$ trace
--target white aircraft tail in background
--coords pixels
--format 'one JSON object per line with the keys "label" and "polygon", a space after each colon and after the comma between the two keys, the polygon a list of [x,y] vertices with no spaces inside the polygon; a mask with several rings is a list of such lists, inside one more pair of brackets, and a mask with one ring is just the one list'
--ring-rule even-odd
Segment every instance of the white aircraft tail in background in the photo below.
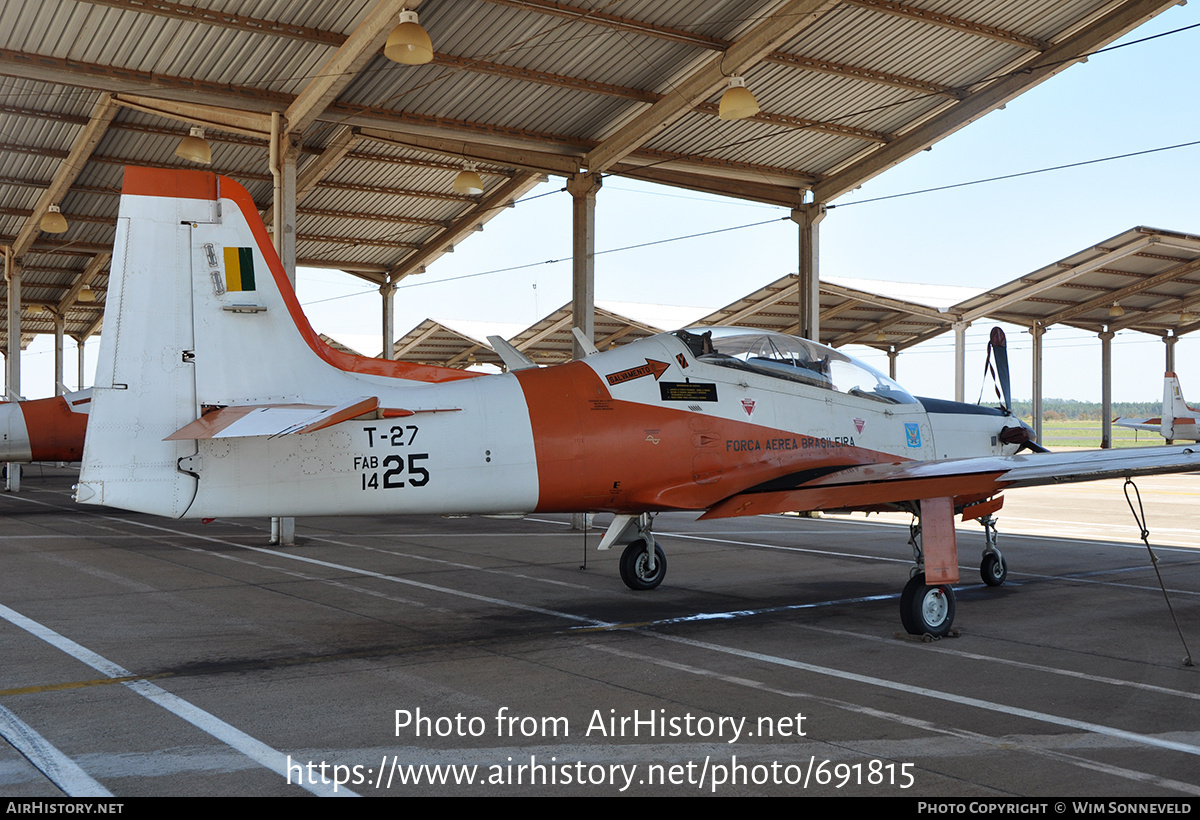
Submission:
{"label": "white aircraft tail in background", "polygon": [[1160,417],[1143,419],[1119,418],[1114,420],[1114,424],[1131,429],[1157,432],[1170,442],[1178,440],[1191,441],[1200,441],[1200,426],[1198,422],[1200,411],[1192,408],[1187,404],[1183,396],[1178,376],[1173,372],[1167,371],[1164,377],[1163,403]]}

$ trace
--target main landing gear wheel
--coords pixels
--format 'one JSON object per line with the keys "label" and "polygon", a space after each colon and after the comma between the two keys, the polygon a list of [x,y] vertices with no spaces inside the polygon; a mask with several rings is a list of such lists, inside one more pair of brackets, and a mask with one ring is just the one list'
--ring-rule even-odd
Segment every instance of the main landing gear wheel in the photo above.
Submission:
{"label": "main landing gear wheel", "polygon": [[926,586],[924,573],[920,573],[909,580],[900,596],[902,624],[908,633],[916,635],[928,634],[937,637],[943,637],[949,633],[955,613],[955,599],[953,589],[948,585]]}
{"label": "main landing gear wheel", "polygon": [[665,553],[658,544],[654,542],[654,569],[648,569],[649,559],[647,552],[647,539],[639,538],[628,545],[622,555],[620,562],[620,571],[622,579],[628,588],[635,590],[652,590],[660,585],[666,573],[666,562]]}
{"label": "main landing gear wheel", "polygon": [[981,562],[980,571],[982,579],[986,585],[996,587],[1004,584],[1007,576],[1008,569],[1006,561],[1000,553],[992,552],[984,555]]}

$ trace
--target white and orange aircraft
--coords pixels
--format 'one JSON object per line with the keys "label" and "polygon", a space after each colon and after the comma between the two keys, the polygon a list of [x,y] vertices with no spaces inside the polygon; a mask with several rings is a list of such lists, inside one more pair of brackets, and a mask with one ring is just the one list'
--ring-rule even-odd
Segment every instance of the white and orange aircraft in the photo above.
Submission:
{"label": "white and orange aircraft", "polygon": [[174,517],[591,512],[615,515],[599,547],[627,544],[620,562],[621,578],[633,589],[653,589],[665,577],[666,557],[651,533],[655,513],[672,510],[698,511],[711,518],[791,511],[905,509],[920,516],[921,536],[912,540],[916,563],[901,597],[901,620],[910,632],[945,635],[952,625],[958,566],[953,516],[983,520],[989,531],[981,569],[988,584],[1003,583],[1007,570],[989,525],[1007,487],[1200,468],[1200,454],[1186,447],[1015,455],[1030,446],[1027,429],[1004,410],[915,398],[884,375],[831,348],[781,334],[736,328],[705,328],[658,335],[570,363],[541,369],[500,343],[510,373],[490,375],[351,356],[323,345],[302,312],[249,194],[234,181],[202,171],[129,169],[125,171],[99,362],[77,500]]}
{"label": "white and orange aircraft", "polygon": [[1160,417],[1143,419],[1117,418],[1113,423],[1126,428],[1156,432],[1168,440],[1200,441],[1200,410],[1190,407],[1184,399],[1178,377],[1174,372],[1167,371],[1164,376],[1164,386],[1163,401]]}
{"label": "white and orange aircraft", "polygon": [[27,463],[38,461],[55,461],[72,462],[81,460],[91,398],[91,388],[55,397],[33,400],[0,402],[0,462]]}

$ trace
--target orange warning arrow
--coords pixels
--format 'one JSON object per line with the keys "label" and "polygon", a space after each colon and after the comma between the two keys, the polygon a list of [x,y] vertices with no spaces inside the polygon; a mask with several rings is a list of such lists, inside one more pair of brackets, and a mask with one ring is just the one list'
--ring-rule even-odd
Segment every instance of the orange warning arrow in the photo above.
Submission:
{"label": "orange warning arrow", "polygon": [[656,382],[669,367],[669,363],[654,360],[646,359],[646,364],[623,371],[606,375],[607,382],[611,386],[648,375],[653,375]]}

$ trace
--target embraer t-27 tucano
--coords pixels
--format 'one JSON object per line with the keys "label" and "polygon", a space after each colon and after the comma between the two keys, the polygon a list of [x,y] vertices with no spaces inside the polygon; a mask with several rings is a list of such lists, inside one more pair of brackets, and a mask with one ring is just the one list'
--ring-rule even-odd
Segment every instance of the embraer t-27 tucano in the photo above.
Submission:
{"label": "embraer t-27 tucano", "polygon": [[[671,510],[700,511],[711,518],[791,511],[907,509],[919,516],[922,534],[912,540],[916,562],[901,599],[902,622],[911,633],[946,634],[954,616],[953,582],[959,579],[953,516],[989,520],[1005,487],[1193,469],[1200,459],[1190,448],[1014,455],[1029,444],[1027,430],[1004,410],[915,398],[893,381],[836,350],[782,334],[735,328],[711,328],[665,333],[563,365],[540,368],[499,344],[511,372],[489,375],[347,355],[323,345],[304,317],[249,194],[234,181],[205,172],[128,168],[125,173],[90,424],[76,499],[173,517],[590,512],[615,514],[600,546],[627,544],[620,563],[623,581],[633,589],[653,589],[663,580],[667,560],[651,534],[654,513]],[[989,536],[983,560],[983,576],[992,584],[1003,582],[1007,566]]]}

